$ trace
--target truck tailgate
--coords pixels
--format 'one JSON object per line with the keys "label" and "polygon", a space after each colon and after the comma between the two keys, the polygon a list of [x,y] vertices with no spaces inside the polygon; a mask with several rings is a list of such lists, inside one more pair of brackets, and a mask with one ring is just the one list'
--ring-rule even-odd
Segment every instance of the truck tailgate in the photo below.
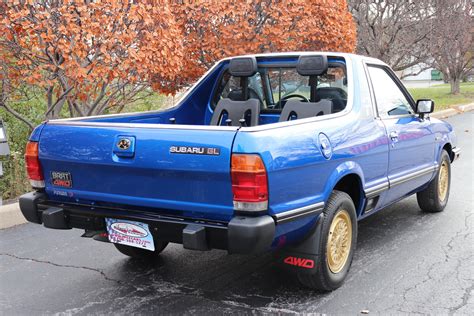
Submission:
{"label": "truck tailgate", "polygon": [[[46,192],[51,200],[74,203],[104,205],[108,204],[148,208],[156,211],[190,217],[223,220],[229,220],[233,213],[230,171],[230,158],[232,145],[237,128],[210,129],[200,128],[196,129],[159,127],[145,124],[130,126],[126,124],[88,124],[82,125],[77,124],[46,124],[41,133],[39,145],[39,156],[46,183]],[[71,183],[57,180],[69,177]]]}

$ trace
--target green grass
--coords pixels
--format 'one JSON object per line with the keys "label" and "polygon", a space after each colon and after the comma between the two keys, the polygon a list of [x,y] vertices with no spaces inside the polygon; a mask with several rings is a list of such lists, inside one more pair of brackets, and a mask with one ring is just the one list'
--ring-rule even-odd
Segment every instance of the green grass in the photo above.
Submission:
{"label": "green grass", "polygon": [[456,95],[450,94],[450,84],[445,84],[433,86],[426,88],[410,88],[408,89],[411,94],[415,100],[424,98],[431,99],[435,101],[435,111],[438,111],[449,108],[449,106],[454,105],[459,105],[466,104],[474,102],[474,83],[471,82],[467,83],[461,83],[460,94]]}
{"label": "green grass", "polygon": [[169,96],[153,92],[149,93],[143,93],[143,96],[139,99],[131,103],[126,105],[122,111],[122,113],[135,112],[139,112],[157,110],[169,107],[173,105],[180,97]]}

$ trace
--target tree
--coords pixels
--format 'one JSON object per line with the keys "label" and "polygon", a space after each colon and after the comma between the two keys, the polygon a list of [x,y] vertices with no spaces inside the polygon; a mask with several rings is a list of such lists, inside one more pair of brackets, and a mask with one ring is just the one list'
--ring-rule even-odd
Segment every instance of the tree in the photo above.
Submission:
{"label": "tree", "polygon": [[157,89],[166,90],[169,82],[175,79],[181,65],[182,52],[179,29],[176,24],[168,2],[163,2],[158,5],[151,1],[85,1],[27,1],[6,1],[0,3],[0,77],[2,87],[1,106],[14,115],[18,115],[8,104],[9,98],[17,93],[16,89],[27,85],[44,92],[44,97],[47,101],[46,118],[57,118],[66,104],[70,116],[99,114],[110,108],[120,108],[135,98],[140,96],[142,90],[152,84]]}
{"label": "tree", "polygon": [[460,93],[460,84],[461,80],[468,72],[474,68],[474,43],[472,35],[474,28],[474,19],[472,9],[472,2],[469,0],[436,0],[434,4],[435,19],[433,21],[433,26],[431,36],[431,53],[433,58],[432,65],[441,71],[446,79],[450,82],[452,95]]}
{"label": "tree", "polygon": [[120,112],[124,105],[143,95],[143,91],[150,88],[161,93],[173,93],[193,82],[218,60],[231,55],[277,51],[312,50],[327,50],[353,52],[355,45],[355,28],[345,0],[317,0],[309,2],[301,0],[211,1],[154,1],[150,0],[116,1],[111,0],[97,1],[83,0],[27,1],[0,1],[0,13],[3,18],[0,25],[0,80],[4,87],[0,106],[32,126],[25,118],[8,105],[8,100],[21,94],[17,90],[22,87],[32,87],[36,91],[42,91],[47,104],[45,118],[56,118],[67,109],[69,116],[96,115],[110,109]]}
{"label": "tree", "polygon": [[173,7],[178,25],[181,29],[186,60],[177,88],[194,81],[207,69],[220,59],[229,56],[267,52],[306,51],[331,51],[354,52],[356,37],[355,26],[345,0],[336,0],[332,1],[322,0],[313,1],[291,0],[283,1],[257,0],[255,1],[199,1],[175,3]]}
{"label": "tree", "polygon": [[[428,61],[430,57],[430,44],[429,37],[431,30],[431,19],[434,15],[431,5],[432,0],[349,0],[349,6],[357,25],[358,35],[357,52],[366,55],[380,59],[387,63],[397,72]],[[420,72],[424,70],[428,67],[422,68],[421,67]],[[415,74],[409,72],[406,76]]]}

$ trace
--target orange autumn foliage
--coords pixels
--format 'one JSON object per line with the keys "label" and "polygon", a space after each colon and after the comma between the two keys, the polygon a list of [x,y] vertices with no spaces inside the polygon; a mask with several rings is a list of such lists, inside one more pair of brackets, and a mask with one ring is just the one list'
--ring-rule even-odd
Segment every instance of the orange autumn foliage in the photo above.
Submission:
{"label": "orange autumn foliage", "polygon": [[228,0],[226,1],[181,1],[173,3],[172,8],[183,36],[183,42],[186,59],[184,69],[178,78],[181,84],[187,84],[195,80],[217,60],[229,56],[269,52],[306,51],[325,51],[354,52],[356,43],[356,28],[351,15],[348,11],[346,0],[271,0],[237,1]]}
{"label": "orange autumn foliage", "polygon": [[146,85],[152,82],[159,91],[165,83],[175,80],[183,59],[179,30],[175,22],[174,17],[167,2],[163,2],[159,5],[151,1],[142,0],[132,3],[128,1],[8,1],[0,2],[0,58],[4,69],[0,72],[13,85],[23,83],[44,88],[49,94],[48,99],[60,98],[64,93],[68,94],[58,103],[50,102],[49,106],[57,108],[48,110],[55,117],[66,100],[75,110],[74,114],[87,115],[100,113],[106,108],[114,105],[118,95],[124,96],[122,89],[135,84]]}
{"label": "orange autumn foliage", "polygon": [[17,85],[25,84],[43,88],[49,104],[45,117],[57,117],[63,106],[67,104],[71,115],[88,115],[97,114],[114,107],[119,109],[148,86],[159,92],[172,93],[193,82],[216,61],[227,56],[252,53],[315,50],[324,50],[353,52],[356,39],[355,28],[345,0],[305,0],[205,1],[191,1],[149,0],[119,1],[110,0],[96,1],[0,1],[0,78],[12,89]]}

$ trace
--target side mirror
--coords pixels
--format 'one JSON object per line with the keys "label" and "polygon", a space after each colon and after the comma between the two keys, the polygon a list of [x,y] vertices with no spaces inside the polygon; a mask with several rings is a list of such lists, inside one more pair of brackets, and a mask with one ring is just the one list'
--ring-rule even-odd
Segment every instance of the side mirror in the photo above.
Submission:
{"label": "side mirror", "polygon": [[421,114],[425,114],[432,113],[434,110],[434,106],[435,104],[433,100],[429,99],[420,99],[416,101],[416,113]]}
{"label": "side mirror", "polygon": [[421,115],[420,116],[422,119],[426,113],[427,114],[434,112],[434,106],[435,104],[433,100],[429,99],[420,99],[416,101],[416,113]]}

